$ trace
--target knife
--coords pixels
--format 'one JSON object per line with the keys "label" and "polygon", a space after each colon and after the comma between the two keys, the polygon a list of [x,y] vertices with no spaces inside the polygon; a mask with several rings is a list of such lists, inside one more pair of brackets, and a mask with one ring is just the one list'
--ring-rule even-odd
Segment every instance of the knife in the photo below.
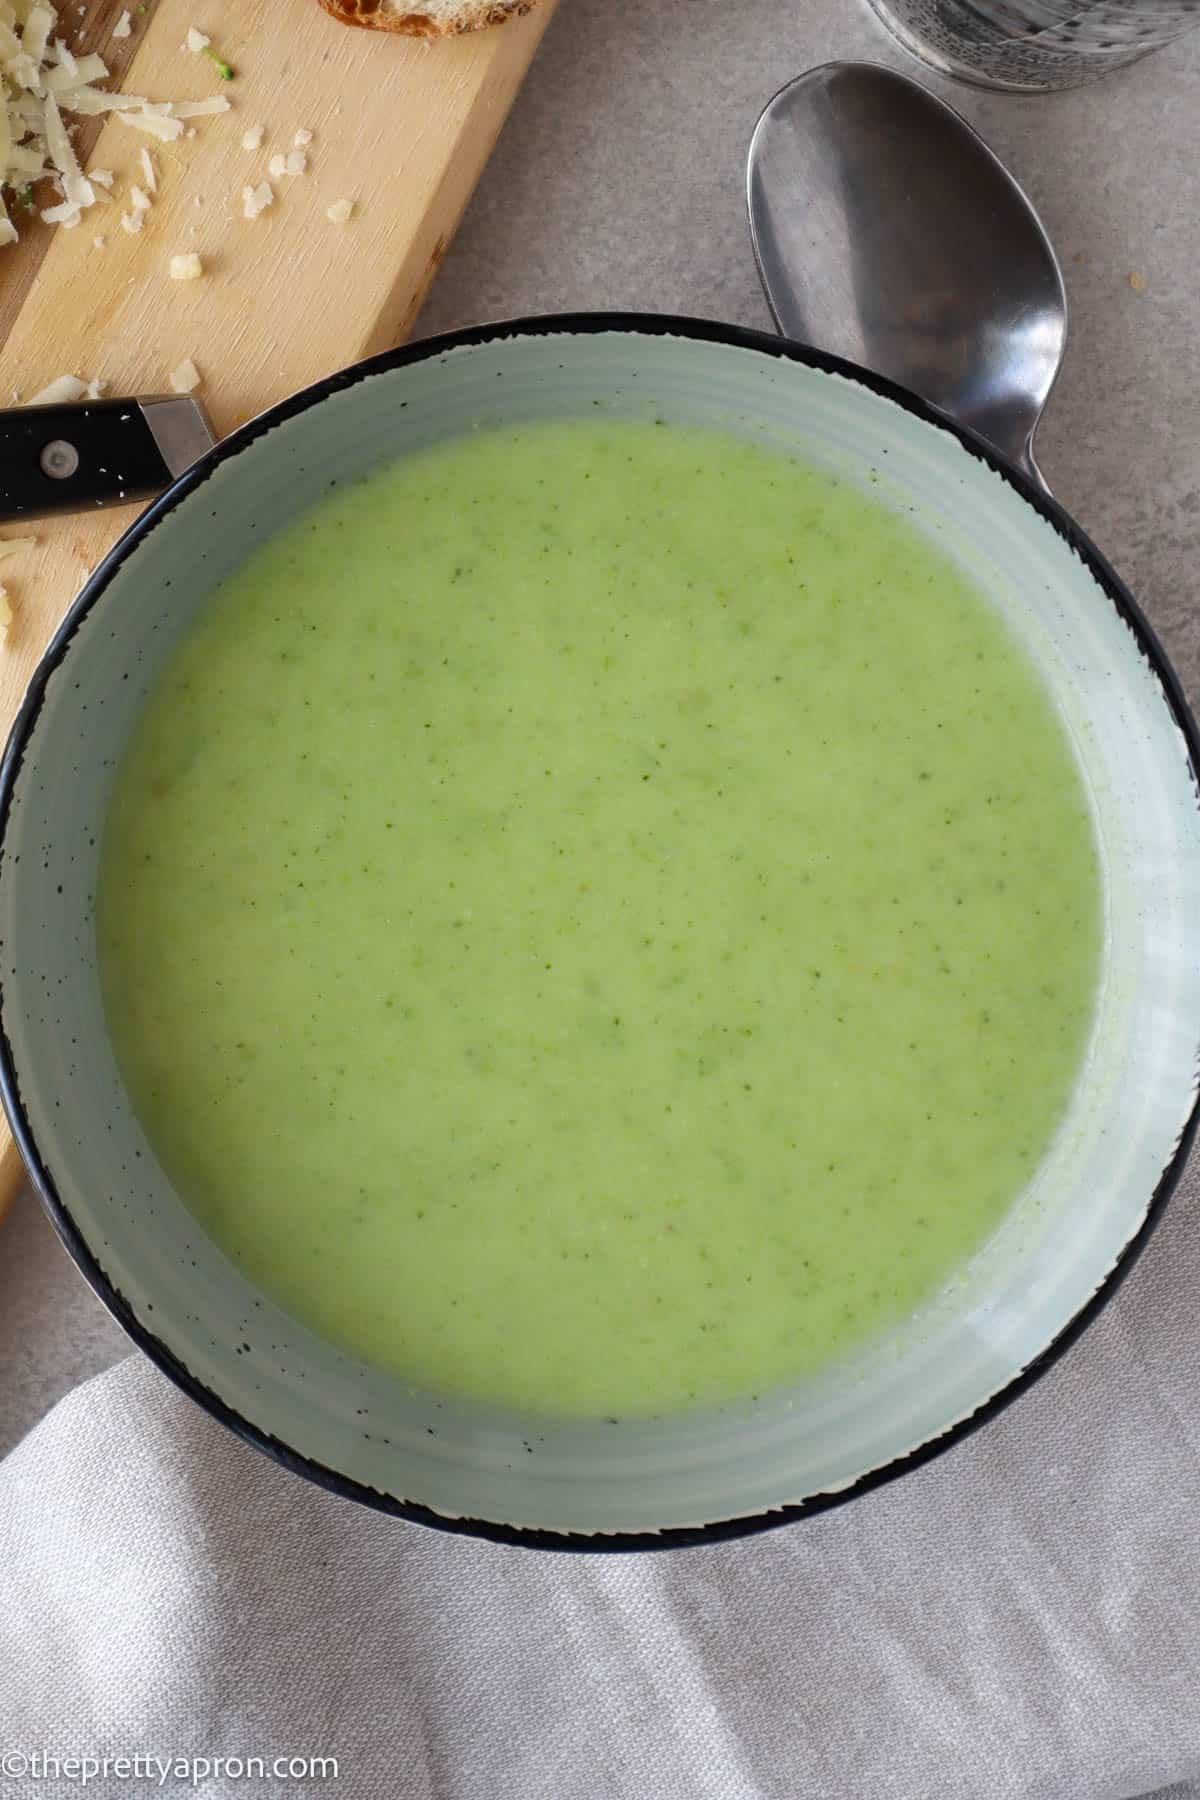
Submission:
{"label": "knife", "polygon": [[150,498],[161,493],[218,441],[201,401],[178,395],[71,402],[0,410],[0,523],[14,523],[64,512],[76,513]]}

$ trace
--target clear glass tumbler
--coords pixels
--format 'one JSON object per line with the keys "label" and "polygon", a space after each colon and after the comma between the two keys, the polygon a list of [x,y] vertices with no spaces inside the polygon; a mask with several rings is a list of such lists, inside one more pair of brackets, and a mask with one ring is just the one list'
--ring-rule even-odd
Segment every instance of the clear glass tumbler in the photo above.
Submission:
{"label": "clear glass tumbler", "polygon": [[1080,85],[1148,54],[1200,23],[1200,0],[869,0],[876,14],[910,52],[947,74],[979,85],[1021,91],[1033,91]]}

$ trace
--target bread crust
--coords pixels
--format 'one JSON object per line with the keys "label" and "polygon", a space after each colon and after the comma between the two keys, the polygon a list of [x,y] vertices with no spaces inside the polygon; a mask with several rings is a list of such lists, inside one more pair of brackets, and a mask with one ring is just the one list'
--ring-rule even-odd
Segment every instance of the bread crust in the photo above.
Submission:
{"label": "bread crust", "polygon": [[448,36],[481,29],[530,12],[537,0],[463,0],[458,18],[442,23],[415,7],[411,12],[387,12],[382,0],[319,0],[323,9],[340,22],[362,28],[426,38]]}

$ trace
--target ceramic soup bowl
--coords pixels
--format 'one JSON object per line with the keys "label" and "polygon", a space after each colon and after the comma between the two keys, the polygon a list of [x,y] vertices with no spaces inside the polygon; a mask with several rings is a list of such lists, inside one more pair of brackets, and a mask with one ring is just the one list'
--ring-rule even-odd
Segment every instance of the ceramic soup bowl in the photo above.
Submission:
{"label": "ceramic soup bowl", "polygon": [[[930,1457],[1025,1387],[1094,1315],[1147,1238],[1186,1154],[1195,1118],[1200,1010],[1200,840],[1195,735],[1176,681],[1130,594],[1066,515],[984,445],[890,384],[806,348],[725,327],[646,317],[588,316],[486,328],[413,346],[342,373],[255,421],[196,465],[137,523],[89,582],[38,671],[9,745],[0,791],[0,1014],[4,1095],[21,1149],[57,1229],[88,1280],[134,1338],[188,1393],[247,1439],[328,1488],[406,1518],[544,1548],[646,1547],[694,1542],[774,1525],[847,1498]],[[1104,965],[1094,1031],[1067,1119],[1005,1223],[958,1277],[900,1328],[841,1367],[740,1406],[653,1420],[587,1423],[519,1417],[409,1387],[331,1346],[254,1289],[199,1227],[160,1166],[132,1110],[108,1039],[98,983],[94,911],[98,851],[115,767],[147,693],[211,591],[253,548],[328,492],[387,461],[483,425],[597,416],[711,426],[806,458],[905,510],[997,606],[1036,664],[1068,730],[1092,806],[1104,873]]]}

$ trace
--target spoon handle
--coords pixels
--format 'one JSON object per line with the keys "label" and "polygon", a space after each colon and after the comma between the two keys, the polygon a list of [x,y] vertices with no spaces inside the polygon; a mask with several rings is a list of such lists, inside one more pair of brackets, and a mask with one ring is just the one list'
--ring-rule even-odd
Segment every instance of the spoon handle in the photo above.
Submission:
{"label": "spoon handle", "polygon": [[[1052,497],[1051,490],[1034,456],[1031,435],[1020,452],[1012,449],[1006,451],[1009,460],[1035,483],[1046,496]],[[1002,444],[998,448],[1005,449]]]}

